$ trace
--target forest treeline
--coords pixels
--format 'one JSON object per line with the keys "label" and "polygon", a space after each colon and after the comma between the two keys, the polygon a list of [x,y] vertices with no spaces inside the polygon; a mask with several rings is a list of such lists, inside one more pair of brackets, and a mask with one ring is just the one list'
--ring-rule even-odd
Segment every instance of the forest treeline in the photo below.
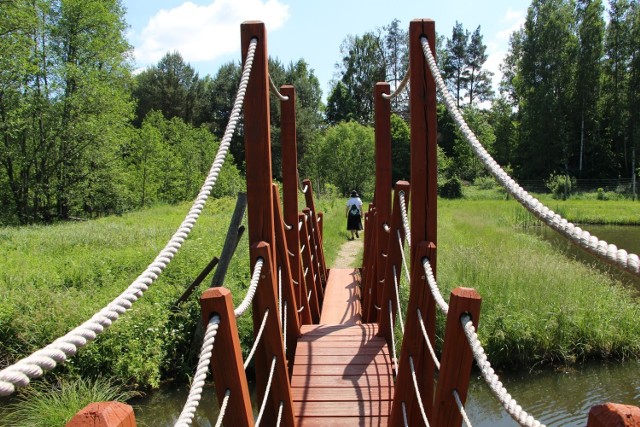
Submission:
{"label": "forest treeline", "polygon": [[[241,72],[239,60],[222,65],[213,76],[201,76],[176,52],[168,52],[156,65],[136,74],[126,33],[125,11],[120,0],[1,0],[0,21],[0,224],[27,224],[114,214],[160,202],[172,203],[191,199],[197,194],[227,124]],[[612,0],[606,5],[600,0],[532,0],[524,26],[511,35],[509,52],[501,66],[503,77],[496,94],[492,87],[492,74],[486,68],[487,55],[481,27],[467,29],[459,22],[449,31],[438,27],[437,60],[444,78],[473,130],[498,162],[520,179],[541,179],[561,175],[577,178],[631,178],[637,170],[636,151],[640,144],[640,12],[638,1]],[[406,74],[408,64],[406,23],[394,20],[388,25],[360,35],[347,35],[340,48],[336,74],[325,104],[320,84],[310,65],[302,58],[287,64],[270,57],[269,72],[276,85],[293,84],[297,91],[297,133],[300,173],[324,189],[342,194],[354,189],[369,195],[373,184],[373,87],[377,81],[388,81],[395,88]],[[481,180],[486,173],[473,156],[442,105],[438,105],[439,180]],[[392,100],[393,179],[409,179],[408,92]],[[244,187],[244,147],[240,125],[213,196],[233,194]],[[279,100],[271,96],[274,180],[280,179]]]}

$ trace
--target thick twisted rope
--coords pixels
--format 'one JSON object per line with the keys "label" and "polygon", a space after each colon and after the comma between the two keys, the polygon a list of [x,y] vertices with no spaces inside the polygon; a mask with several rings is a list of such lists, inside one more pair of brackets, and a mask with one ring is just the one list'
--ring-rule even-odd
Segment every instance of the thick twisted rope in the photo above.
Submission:
{"label": "thick twisted rope", "polygon": [[396,375],[399,371],[398,370],[398,362],[396,352],[395,333],[394,328],[392,308],[392,303],[389,299],[388,303],[390,326],[390,332],[392,343],[392,357],[395,369]]}
{"label": "thick twisted rope", "polygon": [[218,417],[217,421],[216,422],[215,427],[221,427],[222,425],[223,420],[227,410],[231,392],[228,388],[225,393]]}
{"label": "thick twisted rope", "polygon": [[426,343],[428,347],[430,354],[437,369],[440,370],[440,363],[436,355],[433,347],[431,343],[428,335],[426,329],[422,315],[421,311],[418,307],[417,312],[418,320]]}
{"label": "thick twisted rope", "polygon": [[411,370],[412,380],[414,387],[422,418],[425,426],[428,427],[430,426],[422,400],[421,394],[418,385],[416,373],[414,364],[412,356],[409,356],[410,370]]}
{"label": "thick twisted rope", "polygon": [[401,235],[399,230],[396,230],[398,239],[401,256],[404,269],[407,279],[407,283],[410,284],[411,282],[408,265],[406,259],[405,253],[404,252],[404,248],[402,244],[402,240]]}
{"label": "thick twisted rope", "polygon": [[449,307],[442,296],[434,276],[429,260],[425,257],[423,260],[423,266],[426,278],[432,294],[438,306],[444,314],[448,313]]}
{"label": "thick twisted rope", "polygon": [[265,409],[268,398],[271,388],[272,381],[274,374],[276,362],[276,357],[274,354],[272,361],[270,372],[263,399],[259,413],[254,426],[258,427],[264,414]]}
{"label": "thick twisted rope", "polygon": [[454,388],[452,395],[453,394],[455,400],[459,411],[461,415],[466,426],[471,427],[472,427],[472,425],[465,410],[464,406],[462,403],[458,393]]}
{"label": "thick twisted rope", "polygon": [[261,340],[263,332],[265,328],[267,318],[269,314],[269,309],[266,309],[263,318],[262,322],[255,340],[251,350],[244,363],[244,369],[246,370],[252,359],[255,353],[259,343]]}
{"label": "thick twisted rope", "polygon": [[395,265],[392,265],[392,269],[394,281],[394,285],[396,297],[397,307],[397,315],[398,315],[402,333],[404,334],[404,323],[401,308],[400,299],[399,286],[396,274],[396,269]]}
{"label": "thick twisted rope", "polygon": [[282,101],[288,101],[289,99],[289,97],[281,94],[275,85],[270,74],[269,75],[269,80],[271,91],[272,92]]}
{"label": "thick twisted rope", "polygon": [[536,420],[519,406],[516,400],[512,398],[499,379],[492,367],[479,340],[471,319],[469,315],[465,314],[461,316],[461,323],[477,364],[481,371],[482,375],[492,391],[512,418],[522,426],[531,427],[543,427],[545,426]]}
{"label": "thick twisted rope", "polygon": [[405,199],[405,195],[404,191],[399,191],[399,199],[401,211],[401,215],[403,227],[405,232],[405,237],[409,246],[411,245],[411,233],[408,219],[407,208]]}
{"label": "thick twisted rope", "polygon": [[235,317],[241,317],[247,311],[250,306],[255,295],[256,291],[260,278],[262,267],[263,267],[264,259],[260,257],[256,261],[254,266],[254,270],[248,291],[240,305],[234,309],[234,313]]}
{"label": "thick twisted rope", "polygon": [[444,97],[448,109],[476,155],[499,183],[517,200],[529,211],[552,228],[589,252],[610,262],[636,275],[640,275],[640,257],[623,249],[618,249],[616,245],[607,243],[563,218],[533,197],[519,185],[503,170],[480,143],[463,118],[445,84],[430,49],[426,38],[422,36],[421,40],[424,53],[437,85]]}
{"label": "thick twisted rope", "polygon": [[410,77],[410,73],[408,69],[407,72],[404,77],[403,79],[393,93],[389,94],[382,93],[382,97],[387,100],[390,100],[396,97],[402,92],[406,85],[409,81]]}
{"label": "thick twisted rope", "polygon": [[203,209],[212,189],[216,182],[229,149],[230,142],[236,127],[246,91],[258,39],[252,39],[248,50],[245,64],[235,101],[226,130],[211,168],[197,197],[181,225],[155,259],[137,279],[122,293],[90,319],[50,344],[0,371],[0,396],[8,396],[15,392],[17,386],[27,386],[31,379],[42,376],[45,370],[51,370],[59,363],[63,363],[69,357],[75,355],[77,350],[93,340],[129,309],[143,294],[165,269],[187,238]]}
{"label": "thick twisted rope", "polygon": [[174,427],[187,427],[191,425],[197,408],[200,402],[205,381],[209,370],[209,366],[212,355],[212,352],[220,321],[220,317],[214,314],[209,321],[205,333],[197,367],[186,402]]}
{"label": "thick twisted rope", "polygon": [[409,426],[408,422],[408,418],[407,413],[405,402],[403,400],[402,404],[402,408],[403,416],[404,426],[407,427]]}
{"label": "thick twisted rope", "polygon": [[280,403],[277,419],[276,423],[276,427],[279,427],[281,424],[283,412],[284,403],[282,400]]}

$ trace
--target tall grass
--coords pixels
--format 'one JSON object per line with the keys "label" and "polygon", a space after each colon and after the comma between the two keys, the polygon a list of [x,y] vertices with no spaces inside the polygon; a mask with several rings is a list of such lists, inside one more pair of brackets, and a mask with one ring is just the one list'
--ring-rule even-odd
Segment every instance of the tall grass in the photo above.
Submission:
{"label": "tall grass", "polygon": [[63,426],[78,412],[88,404],[94,402],[119,401],[123,402],[133,397],[135,393],[125,391],[122,387],[104,378],[100,377],[94,380],[84,379],[61,380],[52,384],[44,383],[39,383],[21,392],[16,403],[13,403],[6,408],[7,415],[4,421],[6,426],[21,427],[52,427]]}
{"label": "tall grass", "polygon": [[514,224],[513,213],[517,202],[493,201],[442,201],[439,207],[438,278],[445,296],[456,286],[475,287],[483,298],[479,334],[490,355],[492,364],[507,368],[518,368],[543,363],[563,364],[589,359],[640,357],[640,325],[636,320],[640,314],[640,307],[629,291],[610,277],[589,266],[568,258],[543,240],[520,231]]}

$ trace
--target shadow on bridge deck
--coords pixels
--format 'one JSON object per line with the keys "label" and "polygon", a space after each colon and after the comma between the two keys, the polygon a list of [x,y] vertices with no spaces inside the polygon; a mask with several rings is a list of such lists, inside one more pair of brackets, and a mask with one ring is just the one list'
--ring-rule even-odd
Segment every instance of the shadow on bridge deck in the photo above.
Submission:
{"label": "shadow on bridge deck", "polygon": [[394,393],[392,363],[385,339],[377,336],[377,324],[361,324],[359,273],[354,269],[331,269],[325,293],[320,325],[304,325],[301,330],[302,335],[298,341],[291,382],[295,415],[300,426],[386,426]]}

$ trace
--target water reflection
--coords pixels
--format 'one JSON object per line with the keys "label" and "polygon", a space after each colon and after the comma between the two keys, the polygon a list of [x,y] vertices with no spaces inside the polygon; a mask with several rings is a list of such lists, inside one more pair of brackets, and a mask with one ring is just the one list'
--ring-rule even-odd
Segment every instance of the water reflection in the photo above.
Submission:
{"label": "water reflection", "polygon": [[[609,363],[584,365],[575,370],[559,372],[547,371],[529,374],[504,375],[501,379],[510,393],[527,412],[546,425],[585,426],[590,407],[607,402],[640,405],[640,361],[630,361],[622,363]],[[467,405],[467,409],[470,420],[475,427],[484,426],[512,426],[516,424],[498,402],[482,379],[476,378],[471,382]]]}

